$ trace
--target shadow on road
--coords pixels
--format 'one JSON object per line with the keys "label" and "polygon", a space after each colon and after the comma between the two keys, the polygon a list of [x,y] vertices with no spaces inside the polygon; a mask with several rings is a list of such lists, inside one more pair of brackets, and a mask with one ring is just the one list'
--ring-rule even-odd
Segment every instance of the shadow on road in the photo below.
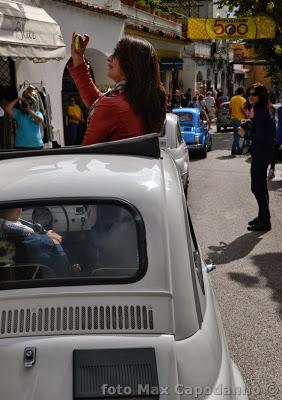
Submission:
{"label": "shadow on road", "polygon": [[274,180],[276,181],[270,180],[272,181],[268,181],[268,190],[272,191],[276,191],[280,192],[280,190],[282,195],[282,180]]}
{"label": "shadow on road", "polygon": [[[281,251],[276,253],[267,253],[259,255],[256,255],[252,257],[254,263],[258,268],[260,276],[265,278],[266,280],[265,286],[270,288],[272,291],[272,298],[274,301],[279,303],[279,311],[282,315],[282,261],[281,263],[282,255]],[[259,277],[250,276],[249,274],[231,272],[227,275],[233,280],[247,287],[253,287],[261,285]]]}
{"label": "shadow on road", "polygon": [[219,242],[219,246],[209,246],[209,251],[207,255],[209,259],[211,259],[215,264],[219,265],[223,264],[227,264],[233,261],[246,257],[253,249],[262,239],[260,236],[264,233],[260,232],[251,232],[243,235],[237,238],[230,243],[223,242],[223,241]]}
{"label": "shadow on road", "polygon": [[235,156],[230,154],[230,155],[223,156],[217,157],[215,158],[219,160],[223,160],[234,159],[235,157]]}
{"label": "shadow on road", "polygon": [[230,272],[228,275],[231,279],[247,287],[252,287],[259,286],[260,280],[258,277],[250,275],[243,273]]}

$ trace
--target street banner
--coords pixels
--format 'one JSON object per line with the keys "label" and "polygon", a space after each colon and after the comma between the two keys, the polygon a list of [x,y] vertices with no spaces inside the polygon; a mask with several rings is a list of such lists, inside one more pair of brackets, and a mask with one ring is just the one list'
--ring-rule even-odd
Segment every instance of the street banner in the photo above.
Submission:
{"label": "street banner", "polygon": [[268,39],[275,38],[276,30],[276,23],[269,17],[260,16],[258,17],[228,18],[188,18],[187,33],[187,37],[192,40],[209,40],[213,39],[217,40],[226,39]]}

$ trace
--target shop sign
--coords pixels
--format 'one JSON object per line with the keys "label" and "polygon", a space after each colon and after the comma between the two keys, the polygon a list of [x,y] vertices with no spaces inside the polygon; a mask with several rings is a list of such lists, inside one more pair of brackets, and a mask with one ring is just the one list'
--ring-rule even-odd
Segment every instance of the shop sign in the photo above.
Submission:
{"label": "shop sign", "polygon": [[261,17],[231,18],[189,18],[187,28],[187,37],[192,40],[231,39],[270,39],[275,37],[276,31],[276,23],[270,17],[259,16]]}
{"label": "shop sign", "polygon": [[173,58],[161,58],[160,63],[160,69],[161,71],[170,70],[182,70],[183,68],[183,59]]}

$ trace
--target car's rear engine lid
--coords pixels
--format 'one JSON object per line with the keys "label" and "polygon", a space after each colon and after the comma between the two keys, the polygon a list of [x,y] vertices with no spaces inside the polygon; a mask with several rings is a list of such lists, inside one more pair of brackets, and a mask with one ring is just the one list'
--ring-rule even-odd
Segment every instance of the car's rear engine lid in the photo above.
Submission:
{"label": "car's rear engine lid", "polygon": [[[42,295],[35,300],[34,297],[28,299],[20,296],[13,299],[3,299],[3,293],[0,297],[2,304],[0,315],[0,339],[12,337],[37,336],[78,335],[119,334],[159,334],[173,334],[172,304],[170,296],[162,294],[158,296],[147,293],[138,293],[134,294],[124,292],[114,295],[105,292],[100,294],[96,292],[95,299],[92,294],[74,295],[70,296]],[[107,301],[105,304],[105,295],[107,295]]]}
{"label": "car's rear engine lid", "polygon": [[125,397],[129,399],[135,398],[142,399],[159,399],[159,393],[154,389],[159,387],[155,352],[154,348],[121,348],[117,349],[73,350],[73,396],[74,400],[91,399],[120,399]]}

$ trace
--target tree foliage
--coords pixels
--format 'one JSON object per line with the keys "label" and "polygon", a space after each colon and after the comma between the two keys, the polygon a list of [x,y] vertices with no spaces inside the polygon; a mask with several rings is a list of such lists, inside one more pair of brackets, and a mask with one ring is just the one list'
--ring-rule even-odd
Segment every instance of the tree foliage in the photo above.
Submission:
{"label": "tree foliage", "polygon": [[177,12],[183,15],[189,16],[193,16],[195,11],[195,6],[197,2],[196,0],[161,0],[160,2],[164,7],[165,5],[168,9],[172,9]]}
{"label": "tree foliage", "polygon": [[281,73],[282,65],[282,0],[218,0],[218,5],[221,9],[224,6],[228,6],[231,12],[235,10],[236,16],[267,16],[273,19],[277,25],[277,30],[275,39],[253,40],[248,42],[249,46],[253,46],[258,57],[267,61],[267,69],[270,75],[274,77]]}

